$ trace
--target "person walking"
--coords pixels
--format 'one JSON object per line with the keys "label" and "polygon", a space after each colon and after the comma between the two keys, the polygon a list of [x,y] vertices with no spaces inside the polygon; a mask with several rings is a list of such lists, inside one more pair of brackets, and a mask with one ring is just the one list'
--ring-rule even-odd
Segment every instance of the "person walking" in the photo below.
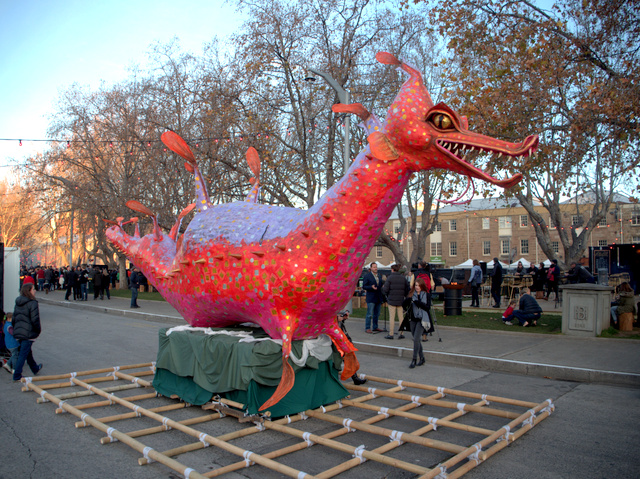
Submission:
{"label": "person walking", "polygon": [[413,356],[409,368],[413,369],[417,366],[421,366],[425,364],[425,359],[422,344],[422,335],[424,331],[430,327],[429,311],[431,307],[431,302],[426,283],[422,278],[417,278],[414,284],[414,288],[412,296],[412,315],[410,325],[413,338]]}
{"label": "person walking", "polygon": [[479,307],[479,289],[482,282],[482,269],[480,268],[478,260],[474,258],[469,281],[471,288],[471,307]]}
{"label": "person walking", "polygon": [[36,362],[33,356],[32,349],[33,342],[38,338],[41,332],[41,327],[38,303],[35,297],[35,285],[27,283],[21,287],[20,295],[16,298],[12,321],[13,327],[13,337],[19,344],[19,348],[18,357],[14,367],[13,378],[14,381],[21,381],[25,361],[28,365],[35,376],[39,373],[43,365]]}
{"label": "person walking", "polygon": [[139,269],[134,266],[133,270],[129,278],[129,287],[131,291],[131,301],[130,308],[141,308],[137,303],[137,299],[140,285],[140,276]]}
{"label": "person walking", "polygon": [[400,273],[400,266],[394,263],[391,267],[392,271],[383,287],[383,292],[387,299],[390,320],[389,323],[389,331],[385,339],[394,339],[394,332],[395,320],[396,314],[400,325],[403,318],[403,310],[402,308],[403,302],[410,289],[404,275]]}
{"label": "person walking", "polygon": [[491,287],[491,294],[495,302],[493,308],[500,308],[501,297],[501,293],[503,277],[503,269],[497,257],[492,260],[494,260]]}

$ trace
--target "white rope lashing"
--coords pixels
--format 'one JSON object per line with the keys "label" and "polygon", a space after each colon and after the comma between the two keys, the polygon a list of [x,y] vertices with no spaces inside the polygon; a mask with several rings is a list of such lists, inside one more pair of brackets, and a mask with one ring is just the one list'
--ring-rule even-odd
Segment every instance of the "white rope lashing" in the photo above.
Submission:
{"label": "white rope lashing", "polygon": [[109,427],[106,432],[108,437],[111,442],[117,442],[118,440],[118,439],[113,437],[112,435],[115,430],[113,427]]}
{"label": "white rope lashing", "polygon": [[302,436],[304,440],[307,444],[307,447],[311,447],[314,443],[314,442],[310,440],[311,432],[304,432]]}
{"label": "white rope lashing", "polygon": [[368,459],[364,458],[363,453],[365,450],[365,445],[361,445],[357,447],[356,447],[354,451],[353,457],[357,458],[359,459],[361,464],[367,460]]}
{"label": "white rope lashing", "polygon": [[393,430],[389,436],[391,441],[391,442],[396,441],[397,441],[399,445],[402,445],[404,443],[401,439],[403,434],[401,431]]}

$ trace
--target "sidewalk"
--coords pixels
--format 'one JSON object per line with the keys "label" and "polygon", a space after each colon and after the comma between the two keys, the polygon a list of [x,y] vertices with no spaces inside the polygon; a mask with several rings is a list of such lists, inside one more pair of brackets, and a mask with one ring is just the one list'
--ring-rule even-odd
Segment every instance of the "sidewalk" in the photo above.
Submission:
{"label": "sidewalk", "polygon": [[[519,332],[515,326],[513,331],[492,331],[442,326],[423,345],[427,362],[431,362],[468,368],[583,382],[599,382],[627,386],[640,387],[640,340],[596,338],[577,338],[569,336]],[[138,299],[139,309],[129,309],[129,299],[121,298],[98,300],[91,298],[86,302],[64,301],[64,292],[56,291],[48,294],[38,293],[38,299],[41,303],[83,309],[153,321],[163,321],[178,324],[185,324],[178,312],[165,301],[146,301]],[[347,321],[347,329],[355,345],[360,351],[406,358],[408,367],[412,354],[412,341],[410,333],[405,333],[405,339],[385,339],[386,333],[366,334],[364,330],[364,318],[352,318]],[[553,300],[544,310],[554,312]],[[378,325],[384,330],[385,324],[383,319]],[[463,304],[463,312],[468,311]]]}

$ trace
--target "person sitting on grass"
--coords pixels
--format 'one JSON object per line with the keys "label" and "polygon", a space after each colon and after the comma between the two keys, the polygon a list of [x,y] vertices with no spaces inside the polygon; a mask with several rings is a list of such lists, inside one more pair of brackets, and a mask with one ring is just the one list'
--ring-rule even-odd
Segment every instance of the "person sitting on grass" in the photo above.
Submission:
{"label": "person sitting on grass", "polygon": [[510,315],[512,314],[515,309],[516,303],[517,303],[516,299],[512,299],[510,302],[508,307],[503,314],[502,317],[503,322],[505,322]]}
{"label": "person sitting on grass", "polygon": [[537,320],[541,318],[542,309],[535,299],[531,294],[530,288],[524,288],[524,294],[521,296],[518,310],[514,310],[510,315],[505,318],[504,323],[505,324],[510,326],[515,317],[524,328],[530,325],[537,326]]}

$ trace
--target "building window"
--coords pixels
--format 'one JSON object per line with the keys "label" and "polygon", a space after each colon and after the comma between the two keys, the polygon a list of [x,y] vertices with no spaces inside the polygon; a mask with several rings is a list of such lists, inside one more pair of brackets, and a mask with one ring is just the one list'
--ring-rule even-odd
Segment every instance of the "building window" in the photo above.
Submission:
{"label": "building window", "polygon": [[454,241],[449,243],[449,255],[452,256],[457,256],[457,242]]}
{"label": "building window", "polygon": [[583,222],[583,217],[580,215],[572,215],[572,226],[574,227],[578,227],[582,226]]}
{"label": "building window", "polygon": [[449,225],[449,231],[456,231],[457,229],[457,220],[453,219],[451,219]]}
{"label": "building window", "polygon": [[559,253],[559,242],[557,241],[552,241],[551,246],[552,251],[555,253]]}
{"label": "building window", "polygon": [[486,217],[488,218],[482,218],[482,228],[483,230],[487,230],[490,229],[490,218]]}
{"label": "building window", "polygon": [[632,223],[630,224],[635,226],[640,225],[640,210],[634,209],[631,214],[631,220],[629,221]]}
{"label": "building window", "polygon": [[637,244],[639,244],[640,242],[640,236],[633,236],[632,239],[632,243]]}
{"label": "building window", "polygon": [[394,234],[399,234],[400,232],[400,222],[394,222]]}
{"label": "building window", "polygon": [[490,246],[491,242],[488,240],[484,240],[483,243],[483,255],[489,255],[491,254],[491,250]]}
{"label": "building window", "polygon": [[438,222],[436,226],[435,231],[439,232],[442,231],[442,223],[440,222]]}
{"label": "building window", "polygon": [[440,242],[432,242],[431,245],[431,251],[430,255],[433,256],[442,256],[442,243]]}
{"label": "building window", "polygon": [[600,221],[598,224],[599,227],[606,227],[608,226],[607,219],[606,213],[605,215]]}
{"label": "building window", "polygon": [[376,246],[376,258],[382,258],[383,254],[383,247],[381,246]]}
{"label": "building window", "polygon": [[499,217],[499,228],[503,229],[510,228],[511,228],[511,217],[509,216],[503,216]]}
{"label": "building window", "polygon": [[416,222],[416,232],[419,232],[422,228],[422,222],[420,221],[421,222]]}
{"label": "building window", "polygon": [[521,239],[521,244],[520,248],[521,250],[521,254],[529,254],[529,240],[527,239]]}
{"label": "building window", "polygon": [[520,215],[520,227],[528,227],[529,225],[529,219],[528,215]]}
{"label": "building window", "polygon": [[599,240],[598,242],[598,246],[600,247],[604,247],[608,246],[608,241],[606,240]]}
{"label": "building window", "polygon": [[509,255],[510,253],[510,240],[508,239],[503,239],[505,240],[501,240],[501,254],[504,255]]}

